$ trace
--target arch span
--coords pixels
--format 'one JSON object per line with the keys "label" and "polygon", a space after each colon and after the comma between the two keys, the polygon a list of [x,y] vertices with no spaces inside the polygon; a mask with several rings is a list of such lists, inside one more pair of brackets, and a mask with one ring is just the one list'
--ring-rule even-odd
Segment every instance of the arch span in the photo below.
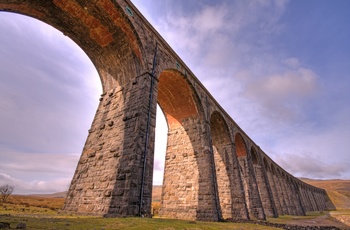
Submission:
{"label": "arch span", "polygon": [[229,130],[225,121],[221,114],[216,111],[211,114],[210,120],[210,128],[212,140],[212,148],[214,157],[215,173],[215,178],[217,186],[217,192],[218,196],[217,198],[219,201],[221,214],[223,219],[229,219],[233,218],[233,195],[232,193],[234,184],[233,183],[233,167],[232,169],[233,161],[232,156],[233,156]]}
{"label": "arch span", "polygon": [[158,102],[164,113],[168,124],[168,135],[163,184],[162,192],[161,211],[161,215],[165,217],[174,217],[182,219],[206,219],[217,220],[217,216],[213,183],[210,169],[210,154],[207,153],[208,139],[202,137],[202,133],[206,131],[204,116],[198,96],[193,87],[180,71],[172,69],[166,69],[160,73],[158,88]]}
{"label": "arch span", "polygon": [[[146,119],[146,109],[139,108],[135,103],[134,98],[145,99],[141,96],[148,90],[140,83],[146,79],[141,77],[144,70],[144,52],[139,38],[131,22],[124,12],[126,4],[102,0],[97,3],[76,1],[39,1],[35,0],[21,1],[10,1],[0,0],[0,10],[22,14],[33,17],[56,28],[76,42],[89,57],[95,66],[100,76],[104,93],[103,94],[92,125],[67,197],[64,209],[68,212],[109,216],[122,215],[136,215],[140,207],[139,202],[135,202],[141,189],[133,184],[139,184],[141,177],[134,177],[125,184],[126,178],[134,174],[139,174],[139,167],[134,167],[142,163],[141,157],[136,157],[134,162],[130,164],[128,153],[139,152],[145,140],[143,136],[145,131],[139,128],[140,124],[144,124]],[[127,137],[133,140],[133,144],[127,143],[123,137]],[[151,198],[149,194],[146,204],[150,207]],[[150,194],[152,183],[145,192]],[[116,167],[124,168],[115,172]],[[147,103],[140,99],[140,104]]]}
{"label": "arch span", "polygon": [[252,161],[255,175],[256,175],[256,179],[258,186],[259,193],[264,211],[267,217],[277,217],[277,213],[273,199],[271,191],[269,182],[267,178],[266,172],[263,167],[261,163],[261,158],[259,157],[257,152],[253,146],[252,145],[250,153],[252,157]]}
{"label": "arch span", "polygon": [[240,133],[235,133],[235,142],[238,159],[241,174],[242,178],[247,206],[249,212],[250,218],[259,219],[266,219],[265,213],[262,206],[261,199],[258,189],[258,184],[256,179],[256,175],[254,169],[252,158],[250,152],[248,155],[248,149],[245,141]]}
{"label": "arch span", "polygon": [[[14,146],[16,149],[12,163],[16,164],[18,168],[16,173],[22,182],[12,182],[16,188],[16,193],[27,194],[61,191],[63,182],[65,187],[70,184],[71,176],[74,172],[79,156],[75,154],[80,152],[86,139],[88,129],[91,123],[98,104],[98,98],[102,91],[100,79],[95,68],[88,57],[76,43],[56,29],[44,22],[25,15],[0,10],[0,25],[2,33],[0,37],[0,62],[1,66],[0,75],[0,100],[10,102],[1,107],[0,155],[10,152]],[[29,177],[27,173],[20,174],[22,164],[31,165],[36,169]],[[49,175],[42,172],[41,168],[53,163]],[[38,187],[28,181],[39,180],[48,185]],[[8,175],[12,175],[11,169],[4,169]],[[21,162],[17,159],[28,158],[28,162]],[[34,152],[40,161],[34,160]],[[8,145],[8,150],[4,149],[4,145]]]}

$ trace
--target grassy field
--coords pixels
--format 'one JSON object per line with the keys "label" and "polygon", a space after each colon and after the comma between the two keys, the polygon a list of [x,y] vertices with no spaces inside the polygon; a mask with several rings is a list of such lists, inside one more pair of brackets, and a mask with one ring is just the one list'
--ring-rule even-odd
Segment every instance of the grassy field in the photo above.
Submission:
{"label": "grassy field", "polygon": [[[53,198],[30,196],[20,196],[14,195],[9,198],[8,203],[0,203],[0,222],[4,222],[9,223],[11,228],[14,230],[19,223],[25,223],[28,229],[164,229],[168,230],[183,229],[208,229],[206,230],[215,229],[279,229],[272,227],[259,225],[251,223],[207,222],[164,219],[158,218],[111,218],[91,217],[59,214],[59,209],[63,206],[64,198]],[[309,223],[306,221],[313,221],[318,218],[332,218],[328,213],[312,213],[305,217],[285,216],[268,219],[269,223],[283,224],[304,225]],[[350,214],[343,212],[334,215],[342,216]],[[334,225],[333,222],[327,221],[325,225]]]}
{"label": "grassy field", "polygon": [[0,203],[0,222],[4,222],[9,223],[11,228],[14,230],[19,223],[25,223],[28,230],[29,229],[146,229],[164,229],[168,230],[183,229],[236,229],[277,229],[272,227],[262,226],[254,224],[238,223],[222,223],[212,222],[190,221],[175,220],[155,218],[112,218],[90,217],[58,214],[58,210],[63,206],[64,198],[50,198],[27,196],[10,196],[8,203]]}
{"label": "grassy field", "polygon": [[[45,195],[39,196],[35,195],[27,196],[14,195],[10,196],[7,203],[0,203],[0,222],[5,222],[10,224],[11,229],[15,229],[19,223],[25,223],[28,229],[164,229],[168,230],[183,229],[193,229],[191,230],[207,229],[278,229],[277,228],[249,223],[209,222],[177,220],[154,218],[111,218],[89,217],[59,214],[59,210],[63,207],[64,201],[64,193],[58,194]],[[312,226],[316,225],[321,226],[329,225],[336,226],[342,229],[350,229],[345,225],[340,224],[339,222],[345,223],[349,225],[350,215],[350,181],[341,181],[337,180],[325,181],[321,181],[307,180],[306,182],[319,187],[325,188],[332,202],[334,203],[338,210],[330,212],[318,212],[310,213],[306,216],[282,216],[278,218],[269,218],[268,223],[308,226]],[[161,185],[154,188],[152,207],[156,215],[160,206],[161,192]]]}

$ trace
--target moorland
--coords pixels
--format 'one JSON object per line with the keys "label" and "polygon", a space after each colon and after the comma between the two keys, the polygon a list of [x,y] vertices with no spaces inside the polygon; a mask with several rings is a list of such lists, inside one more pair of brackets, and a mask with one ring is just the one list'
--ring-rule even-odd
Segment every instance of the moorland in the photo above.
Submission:
{"label": "moorland", "polygon": [[326,226],[332,226],[336,229],[350,229],[350,180],[315,180],[300,178],[304,181],[315,186],[326,189],[330,201],[334,206],[334,210],[319,212],[311,212],[304,216],[281,216],[278,218],[269,218],[265,221],[229,222],[212,222],[192,221],[165,219],[158,217],[158,210],[160,206],[161,192],[161,186],[155,186],[153,190],[153,204],[154,218],[140,218],[136,217],[124,218],[106,218],[69,215],[59,212],[63,206],[65,193],[47,194],[19,195],[11,195],[8,199],[6,203],[0,203],[0,227],[11,229],[19,228],[34,229],[165,229],[169,230],[176,229],[287,229],[333,229]]}

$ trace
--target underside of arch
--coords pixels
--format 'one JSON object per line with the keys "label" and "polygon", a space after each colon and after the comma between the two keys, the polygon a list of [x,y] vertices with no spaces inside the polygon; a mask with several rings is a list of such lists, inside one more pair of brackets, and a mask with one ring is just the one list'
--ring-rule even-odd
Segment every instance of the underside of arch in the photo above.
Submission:
{"label": "underside of arch", "polygon": [[259,160],[258,159],[257,154],[254,148],[252,146],[251,150],[251,153],[253,164],[259,164]]}
{"label": "underside of arch", "polygon": [[105,0],[101,0],[96,3],[92,1],[60,0],[47,1],[35,0],[29,0],[25,1],[19,0],[0,0],[0,11],[14,12],[32,17],[44,22],[54,27],[73,40],[89,57],[100,75],[104,91],[107,91],[118,86],[122,86],[132,78],[138,76],[142,67],[142,49],[138,37],[134,31],[132,25],[119,5],[113,1]]}
{"label": "underside of arch", "polygon": [[163,111],[168,123],[169,129],[172,129],[183,125],[186,119],[191,118],[198,118],[199,116],[196,100],[195,94],[189,83],[182,74],[175,70],[165,70],[160,74],[158,90],[158,102]]}
{"label": "underside of arch", "polygon": [[231,164],[232,160],[232,149],[230,145],[230,136],[227,125],[222,115],[218,112],[214,112],[211,116],[210,121],[210,127],[212,139],[214,159],[215,165],[216,177],[216,181],[218,192],[221,212],[224,219],[233,218],[232,213],[233,204],[232,203],[232,177],[231,179],[233,173]]}
{"label": "underside of arch", "polygon": [[211,131],[213,143],[214,146],[224,146],[230,144],[230,136],[227,125],[224,119],[218,112],[214,112],[211,117],[210,121],[211,127]]}
{"label": "underside of arch", "polygon": [[237,156],[239,157],[243,157],[247,156],[247,153],[246,146],[244,142],[243,138],[239,133],[235,135],[235,141]]}
{"label": "underside of arch", "polygon": [[203,146],[207,145],[207,141],[206,137],[202,135],[205,127],[199,101],[193,88],[185,76],[176,70],[168,69],[161,72],[158,85],[158,102],[166,118],[168,126],[168,135],[164,174],[160,215],[164,217],[183,219],[188,219],[217,220],[217,214],[215,210],[214,194],[211,180],[212,178],[211,174],[209,156]]}

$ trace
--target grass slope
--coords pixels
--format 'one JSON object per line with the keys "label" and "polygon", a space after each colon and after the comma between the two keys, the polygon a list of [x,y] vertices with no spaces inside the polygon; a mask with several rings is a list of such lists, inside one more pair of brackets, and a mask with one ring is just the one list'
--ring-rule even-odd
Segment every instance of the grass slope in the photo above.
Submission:
{"label": "grass slope", "polygon": [[317,187],[325,189],[330,200],[331,204],[327,206],[331,208],[332,203],[334,205],[336,210],[350,210],[350,180],[317,180],[305,178],[300,178],[300,179],[309,184]]}
{"label": "grass slope", "polygon": [[160,185],[155,185],[153,186],[152,197],[152,201],[160,202],[161,200],[162,186]]}

